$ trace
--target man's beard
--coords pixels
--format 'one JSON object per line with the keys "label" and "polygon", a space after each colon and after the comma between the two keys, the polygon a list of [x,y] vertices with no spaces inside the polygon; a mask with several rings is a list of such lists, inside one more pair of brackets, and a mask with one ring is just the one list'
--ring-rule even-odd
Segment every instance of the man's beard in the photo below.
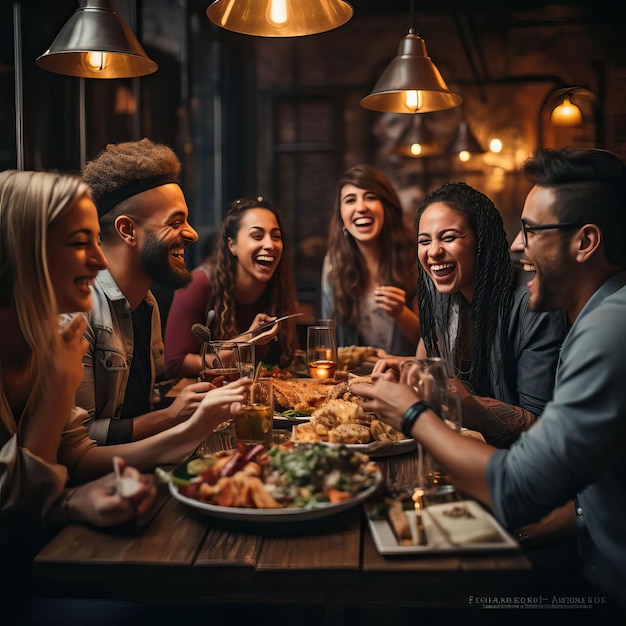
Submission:
{"label": "man's beard", "polygon": [[144,228],[145,240],[140,256],[140,261],[144,270],[155,281],[165,285],[170,286],[176,289],[181,288],[187,285],[191,282],[192,276],[190,272],[184,268],[173,267],[170,260],[170,251],[169,246],[156,236],[152,230]]}

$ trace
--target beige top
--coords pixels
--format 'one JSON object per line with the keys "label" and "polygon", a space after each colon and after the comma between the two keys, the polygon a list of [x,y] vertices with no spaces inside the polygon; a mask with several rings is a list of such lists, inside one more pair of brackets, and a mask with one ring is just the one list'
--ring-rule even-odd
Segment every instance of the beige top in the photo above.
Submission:
{"label": "beige top", "polygon": [[76,406],[63,432],[59,448],[58,463],[54,464],[45,461],[20,444],[19,428],[3,394],[0,391],[0,543],[6,540],[10,524],[9,512],[19,512],[20,518],[29,518],[36,524],[44,520],[47,514],[64,489],[67,481],[68,470],[72,470],[88,449],[97,444],[89,438],[84,423],[86,412]]}

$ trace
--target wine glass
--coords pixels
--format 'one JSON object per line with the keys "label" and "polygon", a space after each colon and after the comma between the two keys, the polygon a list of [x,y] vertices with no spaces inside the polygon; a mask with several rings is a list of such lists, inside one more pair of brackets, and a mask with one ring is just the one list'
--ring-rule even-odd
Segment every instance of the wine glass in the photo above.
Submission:
{"label": "wine glass", "polygon": [[310,377],[317,379],[331,379],[335,377],[337,362],[337,352],[336,329],[334,326],[310,326],[307,330],[307,364]]}

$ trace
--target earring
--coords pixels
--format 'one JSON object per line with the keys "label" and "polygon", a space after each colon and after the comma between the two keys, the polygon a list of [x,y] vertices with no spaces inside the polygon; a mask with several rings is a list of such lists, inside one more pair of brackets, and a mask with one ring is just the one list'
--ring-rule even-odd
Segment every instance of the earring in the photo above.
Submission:
{"label": "earring", "polygon": [[349,238],[349,234],[347,229],[344,225],[342,228],[343,235],[347,240]]}

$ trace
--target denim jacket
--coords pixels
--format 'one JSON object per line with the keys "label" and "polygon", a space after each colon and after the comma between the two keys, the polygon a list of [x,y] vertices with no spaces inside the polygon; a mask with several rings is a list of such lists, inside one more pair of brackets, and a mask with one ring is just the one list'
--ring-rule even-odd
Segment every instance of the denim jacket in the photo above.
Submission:
{"label": "denim jacket", "polygon": [[[76,396],[76,404],[88,412],[87,424],[89,435],[101,445],[106,446],[111,420],[120,419],[133,356],[133,332],[130,305],[107,269],[100,271],[92,288],[92,309],[85,337],[89,344],[89,349],[83,360],[84,368],[83,379]],[[152,388],[156,379],[164,370],[164,345],[162,337],[160,315],[157,303],[153,295],[148,291],[145,300],[152,308],[151,361]]]}

